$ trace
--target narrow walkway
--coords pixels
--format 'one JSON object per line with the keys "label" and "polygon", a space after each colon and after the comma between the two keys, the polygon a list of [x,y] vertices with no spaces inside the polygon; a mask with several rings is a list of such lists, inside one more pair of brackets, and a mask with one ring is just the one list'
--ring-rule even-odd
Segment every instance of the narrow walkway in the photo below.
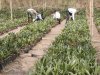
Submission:
{"label": "narrow walkway", "polygon": [[4,38],[6,36],[10,33],[12,33],[12,32],[16,34],[17,33],[25,27],[28,23],[26,20],[24,22],[20,23],[20,25],[16,27],[18,28],[15,28],[2,34],[1,33],[0,38]]}
{"label": "narrow walkway", "polygon": [[[52,28],[50,32],[42,38],[42,40],[34,47],[32,49],[28,54],[21,54],[16,60],[5,67],[1,75],[27,75],[27,74],[31,68],[35,67],[36,62],[41,58],[44,56],[48,49],[51,45],[52,43],[59,34],[61,33],[65,26],[65,19],[61,24],[56,26],[57,27]],[[31,54],[34,54],[34,57],[31,57]]]}
{"label": "narrow walkway", "polygon": [[12,32],[16,34],[17,33],[26,26],[20,26],[22,27],[17,27],[17,28],[8,32],[1,35],[0,34],[0,38],[4,38],[6,36],[10,33],[12,33]]}

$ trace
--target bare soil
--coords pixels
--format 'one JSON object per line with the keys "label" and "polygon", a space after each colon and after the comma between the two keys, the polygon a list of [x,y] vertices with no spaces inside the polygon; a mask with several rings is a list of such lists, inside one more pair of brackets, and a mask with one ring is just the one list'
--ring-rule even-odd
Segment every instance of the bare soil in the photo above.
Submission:
{"label": "bare soil", "polygon": [[16,34],[17,33],[25,27],[26,26],[21,26],[23,27],[19,27],[15,29],[8,32],[1,35],[0,34],[0,38],[4,38],[6,36],[10,34],[8,33],[15,33]]}
{"label": "bare soil", "polygon": [[20,25],[13,29],[9,30],[8,31],[3,33],[3,34],[0,35],[0,38],[4,38],[6,36],[10,33],[15,33],[16,34],[17,33],[25,27],[28,23],[27,21],[20,24]]}

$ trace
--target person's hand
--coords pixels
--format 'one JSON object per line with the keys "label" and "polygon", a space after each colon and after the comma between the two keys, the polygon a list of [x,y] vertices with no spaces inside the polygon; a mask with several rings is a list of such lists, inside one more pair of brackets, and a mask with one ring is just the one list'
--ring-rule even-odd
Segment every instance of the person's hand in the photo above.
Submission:
{"label": "person's hand", "polygon": [[33,21],[34,23],[35,19],[33,19]]}

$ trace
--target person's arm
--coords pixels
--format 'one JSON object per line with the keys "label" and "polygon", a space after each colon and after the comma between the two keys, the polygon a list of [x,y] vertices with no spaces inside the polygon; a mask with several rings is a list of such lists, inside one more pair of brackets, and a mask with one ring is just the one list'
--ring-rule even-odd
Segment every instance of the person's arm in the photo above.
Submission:
{"label": "person's arm", "polygon": [[53,15],[53,19],[55,19],[55,14],[55,13],[51,15]]}
{"label": "person's arm", "polygon": [[32,9],[33,14],[37,14],[36,15],[38,14],[36,10]]}
{"label": "person's arm", "polygon": [[39,13],[39,17],[42,21],[43,19],[41,13],[40,15]]}
{"label": "person's arm", "polygon": [[75,20],[75,13],[72,13],[72,19]]}
{"label": "person's arm", "polygon": [[33,23],[34,22],[37,20],[38,16],[36,15],[35,19],[33,19]]}
{"label": "person's arm", "polygon": [[59,11],[59,19],[61,19],[61,15]]}

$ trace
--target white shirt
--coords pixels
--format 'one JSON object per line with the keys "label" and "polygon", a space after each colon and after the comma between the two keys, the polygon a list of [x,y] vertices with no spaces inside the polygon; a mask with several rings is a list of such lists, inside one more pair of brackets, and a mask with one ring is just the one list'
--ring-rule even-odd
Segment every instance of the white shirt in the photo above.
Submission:
{"label": "white shirt", "polygon": [[61,15],[60,15],[59,11],[57,11],[53,14],[53,18],[56,19],[60,19]]}
{"label": "white shirt", "polygon": [[75,17],[75,13],[78,11],[74,8],[68,8],[68,10],[71,14],[72,12],[72,16],[71,16],[74,21]]}
{"label": "white shirt", "polygon": [[39,14],[36,16],[36,20],[38,17],[41,21],[42,19],[42,18],[41,14]]}
{"label": "white shirt", "polygon": [[68,8],[68,11],[71,13],[76,13],[77,10],[74,8]]}

